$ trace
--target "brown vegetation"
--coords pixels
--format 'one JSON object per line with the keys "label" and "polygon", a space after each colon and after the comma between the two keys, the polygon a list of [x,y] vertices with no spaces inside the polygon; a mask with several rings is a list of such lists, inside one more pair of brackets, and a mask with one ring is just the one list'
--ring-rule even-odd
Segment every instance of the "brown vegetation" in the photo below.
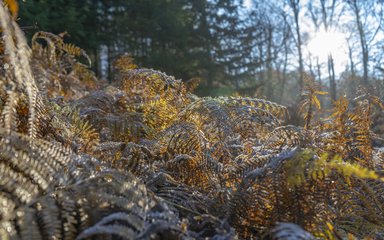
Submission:
{"label": "brown vegetation", "polygon": [[[263,99],[236,97],[200,98],[192,94],[183,82],[158,71],[147,69],[137,69],[129,57],[116,62],[116,70],[120,71],[115,85],[100,89],[94,75],[77,58],[87,56],[81,49],[63,42],[61,36],[40,32],[35,36],[31,50],[27,45],[22,33],[1,4],[0,17],[3,39],[2,45],[0,103],[0,238],[5,239],[201,239],[312,239],[316,237],[327,239],[379,239],[384,237],[383,195],[384,185],[382,181],[383,151],[371,144],[376,135],[371,131],[372,117],[383,105],[377,97],[367,94],[353,100],[340,97],[327,117],[315,119],[316,106],[320,108],[318,96],[324,93],[308,80],[303,107],[305,127],[284,124],[288,116],[286,107]],[[39,44],[37,38],[46,40],[46,45]]]}

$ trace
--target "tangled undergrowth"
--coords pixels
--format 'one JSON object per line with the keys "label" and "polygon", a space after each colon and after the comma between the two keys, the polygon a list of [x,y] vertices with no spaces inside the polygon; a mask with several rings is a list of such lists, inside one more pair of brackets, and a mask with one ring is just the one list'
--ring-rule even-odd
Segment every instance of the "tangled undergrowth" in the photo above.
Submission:
{"label": "tangled undergrowth", "polygon": [[262,99],[239,97],[200,98],[192,94],[193,87],[155,70],[137,68],[127,56],[117,62],[117,83],[97,91],[97,82],[92,72],[81,61],[89,59],[84,51],[63,41],[63,37],[44,32],[36,33],[30,48],[16,23],[12,20],[4,6],[0,4],[0,16],[2,34],[0,106],[0,239],[384,239],[384,216],[383,149],[373,143],[379,139],[371,130],[372,118],[384,106],[378,97],[366,94],[351,101],[343,97],[336,102],[330,114],[316,121],[315,112],[322,107],[317,95],[324,95],[308,80],[301,109],[305,123],[304,127],[284,124],[288,116],[286,107]]}

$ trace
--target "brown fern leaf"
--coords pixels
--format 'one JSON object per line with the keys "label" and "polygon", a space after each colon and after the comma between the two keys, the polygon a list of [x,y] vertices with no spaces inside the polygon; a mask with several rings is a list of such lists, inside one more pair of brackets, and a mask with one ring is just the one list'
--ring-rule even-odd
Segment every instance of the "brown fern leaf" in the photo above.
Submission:
{"label": "brown fern leaf", "polygon": [[135,63],[134,65],[134,58],[126,54],[123,54],[116,59],[113,64],[114,68],[118,70],[121,73],[125,73],[133,69],[135,69],[138,67]]}
{"label": "brown fern leaf", "polygon": [[208,97],[206,98],[201,98],[193,102],[184,108],[179,114],[179,118],[189,123],[193,123],[200,131],[204,132],[205,136],[209,142],[214,143],[220,142],[233,135],[232,123],[231,121],[229,109],[218,101],[214,99]]}
{"label": "brown fern leaf", "polygon": [[250,106],[265,110],[277,117],[282,117],[280,118],[288,117],[288,112],[286,107],[273,102],[268,101],[263,99],[252,98],[238,97],[221,97],[218,99],[222,101],[229,107]]}
{"label": "brown fern leaf", "polygon": [[305,123],[304,126],[305,129],[310,129],[311,127],[310,125],[313,118],[315,114],[315,109],[321,109],[321,104],[318,95],[324,95],[328,93],[326,92],[319,91],[320,87],[319,84],[315,83],[311,76],[306,75],[304,79],[305,83],[302,94],[303,100],[299,103],[300,108],[299,113],[300,111],[303,115]]}
{"label": "brown fern leaf", "polygon": [[145,178],[146,186],[158,196],[165,200],[167,204],[175,208],[180,210],[183,215],[193,214],[197,215],[204,214],[208,213],[210,209],[208,205],[213,204],[206,195],[203,194],[192,187],[177,181],[168,174],[161,172],[158,173],[150,174]]}
{"label": "brown fern leaf", "polygon": [[[1,197],[7,205],[0,212],[0,216],[3,218],[10,215],[16,207],[22,206],[27,204],[37,197],[47,193],[52,192],[55,188],[65,186],[84,178],[88,174],[94,174],[95,168],[87,167],[81,161],[77,161],[78,158],[69,150],[57,145],[52,144],[43,140],[34,139],[12,132],[10,135],[5,128],[0,128],[0,135],[0,191]],[[88,168],[86,172],[79,172],[79,168]]]}
{"label": "brown fern leaf", "polygon": [[51,124],[54,129],[59,132],[60,137],[60,141],[63,145],[67,147],[71,147],[74,151],[87,152],[92,152],[92,150],[99,142],[99,135],[89,122],[80,116],[79,110],[69,107],[70,106],[61,107],[58,105],[53,105],[54,112],[53,117]]}
{"label": "brown fern leaf", "polygon": [[182,182],[188,185],[196,188],[200,190],[206,190],[211,188],[214,183],[210,177],[209,173],[211,169],[205,168],[201,158],[197,157],[198,156],[192,157],[186,154],[182,154],[177,156],[173,159],[168,161],[165,165],[164,170],[178,181]]}
{"label": "brown fern leaf", "polygon": [[136,176],[141,177],[146,174],[146,172],[152,169],[151,162],[154,158],[153,153],[145,146],[133,143],[113,142],[103,142],[96,147],[93,155],[102,161],[109,167],[123,171],[128,171]]}
{"label": "brown fern leaf", "polygon": [[184,87],[181,81],[176,79],[161,72],[150,69],[134,69],[127,72],[122,77],[121,83],[121,89],[127,93],[136,94],[140,95],[144,97],[152,97],[157,94],[164,95],[168,93],[177,93],[184,94],[185,92]]}
{"label": "brown fern leaf", "polygon": [[88,239],[92,237],[100,236],[104,237],[109,236],[113,238],[117,237],[127,239],[147,239],[157,236],[166,239],[177,239],[182,237],[183,233],[180,222],[178,221],[176,215],[169,211],[165,211],[163,212],[159,212],[149,213],[145,218],[132,214],[121,212],[111,214],[105,217],[96,224],[82,232],[77,239]]}
{"label": "brown fern leaf", "polygon": [[[227,214],[229,222],[238,230],[243,238],[250,238],[258,236],[272,227],[277,221],[292,222],[297,224],[313,233],[317,236],[334,236],[334,234],[326,231],[327,227],[325,223],[333,221],[336,218],[332,208],[328,204],[332,202],[332,194],[335,190],[333,182],[328,179],[323,177],[315,178],[308,170],[312,164],[316,163],[316,157],[313,152],[305,150],[300,152],[294,149],[289,151],[281,153],[262,166],[251,171],[246,175],[236,187],[236,190],[231,197],[228,203],[229,210]],[[299,186],[293,183],[298,179],[302,179]]]}
{"label": "brown fern leaf", "polygon": [[267,149],[280,149],[285,147],[289,147],[302,146],[310,145],[312,141],[311,133],[299,127],[298,127],[291,125],[286,125],[288,126],[283,126],[275,128],[267,137],[265,142],[264,143],[263,147]]}
{"label": "brown fern leaf", "polygon": [[383,225],[383,219],[384,217],[382,213],[383,205],[382,193],[384,188],[383,181],[358,179],[354,178],[350,184],[346,183],[344,178],[340,178],[339,191],[342,196],[339,196],[336,203],[337,217],[334,221],[334,227],[336,232],[341,236],[345,236],[351,234],[358,238],[370,237],[379,239],[382,234],[384,226]]}
{"label": "brown fern leaf", "polygon": [[264,166],[273,159],[281,155],[285,155],[284,151],[283,153],[272,154],[260,155],[255,152],[252,153],[246,156],[241,156],[241,154],[237,160],[236,158],[236,163],[234,167],[234,172],[231,172],[233,173],[235,178],[239,179],[243,178],[250,172],[258,168],[262,168]]}
{"label": "brown fern leaf", "polygon": [[134,214],[140,217],[145,217],[146,210],[151,206],[146,193],[145,187],[128,174],[123,175],[117,172],[109,172],[102,173],[97,176],[56,191],[53,195],[47,195],[37,199],[27,206],[17,210],[17,214],[8,219],[4,219],[0,223],[0,231],[7,237],[24,239],[28,239],[32,236],[40,238],[74,239],[79,234],[87,228],[94,225],[105,216],[110,213],[124,211]]}
{"label": "brown fern leaf", "polygon": [[233,127],[235,132],[241,135],[242,139],[246,140],[250,139],[261,140],[267,135],[274,129],[280,125],[280,121],[273,115],[269,112],[265,110],[255,107],[246,106],[244,107],[238,107],[231,109],[231,113],[234,125]]}
{"label": "brown fern leaf", "polygon": [[227,217],[229,222],[241,233],[242,237],[247,238],[258,236],[271,224],[276,220],[282,221],[284,219],[272,219],[273,210],[273,206],[278,203],[279,197],[284,193],[277,192],[277,195],[273,195],[273,190],[278,188],[274,187],[274,184],[278,184],[278,182],[273,181],[273,178],[279,178],[278,171],[284,164],[284,163],[294,156],[298,149],[295,149],[288,152],[280,154],[273,158],[261,168],[257,168],[249,172],[240,182],[228,203]]}
{"label": "brown fern leaf", "polygon": [[117,84],[123,91],[126,95],[126,102],[130,109],[136,111],[143,112],[144,116],[144,122],[153,129],[163,130],[172,125],[177,119],[177,114],[189,101],[186,94],[186,88],[181,81],[157,71],[148,69],[133,69],[121,75],[121,79]]}
{"label": "brown fern leaf", "polygon": [[195,125],[191,124],[184,124],[183,123],[174,125],[167,129],[161,132],[157,138],[158,143],[159,147],[159,153],[164,155],[165,154],[170,155],[171,158],[179,154],[187,154],[193,156],[205,151],[206,147],[206,140],[203,133],[197,129]]}
{"label": "brown fern leaf", "polygon": [[[33,36],[32,43],[32,49],[33,51],[32,62],[34,73],[39,78],[37,83],[39,87],[48,97],[53,98],[60,96],[64,96],[65,100],[82,97],[86,91],[95,89],[96,85],[96,79],[93,73],[88,68],[90,67],[91,63],[89,58],[85,51],[71,44],[64,43],[63,36],[45,32],[38,32]],[[84,57],[88,63],[88,67],[76,60],[80,57]],[[41,39],[47,42],[47,47],[45,47],[37,41]]]}
{"label": "brown fern leaf", "polygon": [[99,133],[101,141],[113,141],[118,142],[122,141],[139,143],[140,139],[145,138],[152,138],[153,130],[145,122],[143,113],[133,111],[126,108],[126,103],[120,93],[106,93],[101,91],[97,91],[72,103],[73,107],[79,109],[80,115],[92,125],[95,130]]}
{"label": "brown fern leaf", "polygon": [[285,240],[289,239],[296,240],[315,240],[315,237],[297,225],[292,223],[278,223],[275,227],[271,229],[267,235],[262,238],[265,240]]}
{"label": "brown fern leaf", "polygon": [[78,57],[82,56],[86,58],[88,62],[88,67],[92,66],[91,65],[91,61],[89,57],[84,50],[73,44],[68,43],[64,43],[63,37],[62,36],[47,32],[40,31],[35,33],[32,39],[32,46],[36,49],[38,45],[37,40],[39,39],[43,39],[48,43],[50,55],[50,59],[55,61],[61,54],[65,53],[69,55],[69,56]]}

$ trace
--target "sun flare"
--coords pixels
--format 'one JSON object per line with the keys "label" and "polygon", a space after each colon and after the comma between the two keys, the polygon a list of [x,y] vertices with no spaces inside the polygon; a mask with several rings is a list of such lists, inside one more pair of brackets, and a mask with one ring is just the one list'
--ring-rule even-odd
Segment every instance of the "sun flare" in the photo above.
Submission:
{"label": "sun flare", "polygon": [[320,62],[325,62],[331,53],[336,67],[344,67],[344,66],[348,59],[346,48],[347,43],[346,42],[346,38],[344,34],[340,32],[332,31],[325,31],[324,29],[315,33],[313,37],[309,42],[307,46],[310,53],[312,57],[318,57]]}

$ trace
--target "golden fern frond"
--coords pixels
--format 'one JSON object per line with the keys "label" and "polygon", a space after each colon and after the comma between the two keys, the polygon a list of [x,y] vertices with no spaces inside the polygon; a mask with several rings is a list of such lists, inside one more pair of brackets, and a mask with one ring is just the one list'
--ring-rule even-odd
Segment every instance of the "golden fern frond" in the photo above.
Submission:
{"label": "golden fern frond", "polygon": [[212,181],[210,174],[210,170],[205,164],[201,157],[197,156],[192,157],[186,154],[181,154],[172,159],[167,161],[164,167],[165,172],[169,173],[173,177],[178,181],[182,182],[190,186],[196,187],[197,189],[202,190],[210,189],[214,185],[215,181]]}
{"label": "golden fern frond", "polygon": [[[266,164],[247,173],[236,187],[234,192],[228,203],[227,218],[230,224],[236,228],[243,238],[249,238],[259,236],[276,221],[290,220],[284,218],[285,211],[284,210],[287,206],[280,202],[280,198],[286,194],[283,189],[281,180],[282,176],[281,170],[284,163],[288,161],[296,155],[298,149],[292,149],[273,158]],[[272,217],[275,211],[280,212],[276,217]]]}
{"label": "golden fern frond", "polygon": [[[315,235],[325,238],[333,238],[350,234],[361,237],[371,235],[374,228],[378,231],[384,226],[380,224],[382,217],[380,213],[382,208],[381,200],[381,195],[375,194],[383,191],[383,182],[378,180],[378,175],[373,171],[356,164],[352,164],[342,160],[338,157],[329,158],[327,154],[317,157],[310,151],[304,151],[302,157],[293,159],[285,164],[285,168],[288,174],[286,182],[289,188],[299,189],[300,198],[306,201],[312,201],[317,203],[314,211],[314,220],[318,225],[317,229],[312,229]],[[303,198],[306,194],[311,198]],[[361,233],[362,229],[366,229],[365,233]],[[372,184],[372,189],[368,184]],[[326,222],[327,225],[320,224]],[[331,227],[328,225],[332,222]]]}
{"label": "golden fern frond", "polygon": [[[82,56],[86,58],[88,62],[88,67],[92,66],[91,65],[91,61],[89,57],[83,49],[70,43],[65,43],[62,36],[47,32],[40,31],[35,33],[32,39],[32,46],[36,49],[37,49],[39,45],[37,41],[39,39],[43,39],[48,43],[50,55],[50,59],[54,60],[55,61],[60,55],[61,54],[65,53],[72,57],[78,57]],[[58,54],[55,52],[59,52]]]}
{"label": "golden fern frond", "polygon": [[239,133],[244,140],[252,138],[260,141],[262,139],[267,135],[274,129],[280,125],[280,121],[273,115],[269,112],[265,110],[256,107],[246,106],[244,107],[238,107],[230,110],[233,123],[233,128],[236,133]]}
{"label": "golden fern frond", "polygon": [[61,44],[63,45],[61,46],[63,50],[69,54],[77,57],[82,55],[83,54],[83,50],[79,47],[74,45],[75,44],[67,43],[63,43],[65,44]]}
{"label": "golden fern frond", "polygon": [[174,125],[167,129],[161,132],[157,138],[157,140],[159,147],[159,153],[164,154],[171,155],[168,157],[173,157],[179,154],[188,154],[194,156],[200,153],[205,151],[206,145],[206,140],[203,133],[197,129],[195,125],[191,124],[184,124],[182,123]]}
{"label": "golden fern frond", "polygon": [[179,114],[179,118],[189,123],[193,123],[200,131],[204,132],[205,136],[210,142],[214,143],[220,141],[222,141],[230,136],[233,136],[233,132],[229,109],[218,101],[214,99],[208,97],[206,98],[201,98],[193,102],[184,108]]}
{"label": "golden fern frond", "polygon": [[[376,221],[374,230],[380,231],[381,227],[380,221],[381,217],[379,213],[382,206],[377,197],[373,195],[375,189],[371,189],[358,182],[364,179],[377,179],[377,175],[372,171],[356,165],[348,164],[339,160],[327,160],[328,156],[317,157],[313,151],[309,150],[300,151],[292,150],[274,158],[262,166],[251,171],[242,178],[228,204],[228,219],[244,238],[254,237],[264,232],[277,221],[293,222],[308,230],[318,237],[325,238],[334,238],[341,235],[339,229],[345,224],[343,216],[352,216],[356,219],[361,219],[352,225],[355,230],[349,229],[349,233],[356,234],[356,229],[362,226],[363,220],[372,223]],[[363,215],[369,207],[372,219]],[[344,195],[334,195],[342,190]],[[365,189],[366,193],[362,194],[360,189]],[[362,236],[367,236],[369,232],[365,232]],[[382,189],[382,184],[376,189]],[[353,200],[353,205],[347,204]],[[337,211],[343,209],[343,214]],[[344,197],[344,200],[338,199]]]}
{"label": "golden fern frond", "polygon": [[337,217],[334,221],[334,227],[336,232],[341,236],[347,236],[351,235],[357,238],[361,238],[370,237],[374,239],[379,239],[384,229],[382,212],[383,204],[382,197],[383,185],[383,181],[359,179],[351,179],[347,182],[342,179],[340,179],[339,193],[343,196],[338,198],[336,204]]}
{"label": "golden fern frond", "polygon": [[310,129],[311,127],[310,125],[315,113],[315,109],[321,109],[321,104],[318,95],[324,95],[328,93],[326,92],[320,91],[320,86],[316,83],[315,83],[313,78],[306,74],[304,78],[305,85],[304,85],[302,94],[303,100],[300,102],[299,107],[299,111],[302,115],[303,113],[305,123],[304,126],[305,129]]}
{"label": "golden fern frond", "polygon": [[306,145],[310,145],[312,137],[311,138],[311,133],[302,128],[291,125],[276,127],[268,136],[267,134],[266,140],[262,146],[266,149],[280,149],[284,147],[289,147],[300,146],[304,147]]}
{"label": "golden fern frond", "polygon": [[327,136],[324,138],[319,140],[320,143],[324,143],[321,148],[326,151],[340,155],[344,159],[349,159],[347,161],[358,162],[367,167],[372,167],[374,163],[371,161],[373,149],[371,144],[372,140],[371,124],[372,124],[370,111],[371,107],[367,99],[360,101],[354,109],[349,109],[349,100],[342,96],[336,103],[328,123],[323,124],[323,136]]}
{"label": "golden fern frond", "polygon": [[263,167],[274,159],[277,158],[286,157],[286,151],[285,153],[284,151],[276,154],[270,154],[262,155],[260,156],[253,153],[243,158],[240,157],[236,162],[235,169],[235,176],[240,179],[246,177],[247,174],[254,170],[258,168],[262,168]]}
{"label": "golden fern frond", "polygon": [[[130,78],[132,82],[133,81],[139,81],[143,83],[147,82],[149,83],[153,83],[153,85],[149,84],[148,83],[148,87],[152,87],[154,88],[158,87],[163,87],[165,91],[168,88],[174,88],[182,82],[180,80],[176,80],[174,77],[166,75],[165,73],[151,69],[133,69],[129,71],[128,71],[126,75],[124,77],[122,85],[122,89],[128,92],[133,90],[128,89],[126,83],[127,85]],[[158,91],[162,89],[158,88]],[[144,86],[139,86],[142,87],[146,87]]]}
{"label": "golden fern frond", "polygon": [[132,69],[134,70],[129,70],[122,74],[117,84],[123,91],[125,95],[125,100],[129,109],[139,112],[143,112],[144,118],[144,122],[152,128],[160,130],[163,130],[172,125],[177,119],[177,112],[188,103],[186,88],[181,80],[177,80],[173,77],[157,71],[149,69]]}
{"label": "golden fern frond", "polygon": [[118,83],[122,90],[126,93],[131,97],[140,96],[142,101],[147,102],[159,98],[170,100],[174,100],[176,102],[169,102],[173,105],[183,105],[186,100],[186,89],[184,85],[181,80],[177,80],[173,77],[165,74],[161,72],[150,69],[135,69],[124,72],[121,77],[121,79]]}
{"label": "golden fern frond", "polygon": [[15,0],[4,0],[5,6],[7,6],[9,9],[12,15],[13,19],[16,19],[18,15],[19,5],[18,7],[18,2]]}
{"label": "golden fern frond", "polygon": [[87,61],[88,64],[87,67],[91,67],[92,63],[91,59],[85,51],[79,47],[74,45],[75,44],[68,43],[64,43],[60,46],[63,51],[70,55],[75,57],[79,57],[83,56]]}
{"label": "golden fern frond", "polygon": [[135,69],[138,67],[135,63],[134,65],[134,58],[126,54],[123,54],[115,60],[113,64],[114,68],[116,68],[121,73],[125,73],[133,69]]}
{"label": "golden fern frond", "polygon": [[218,99],[223,102],[229,107],[250,106],[265,110],[277,117],[279,117],[283,118],[288,117],[288,112],[286,107],[273,102],[268,101],[263,99],[252,98],[242,97],[219,97]]}
{"label": "golden fern frond", "polygon": [[80,115],[79,110],[69,107],[70,106],[61,107],[58,105],[53,105],[54,113],[53,119],[51,123],[53,128],[56,130],[64,141],[62,143],[64,146],[71,147],[76,151],[86,152],[89,151],[99,143],[99,135],[93,127],[87,120],[83,119]]}

